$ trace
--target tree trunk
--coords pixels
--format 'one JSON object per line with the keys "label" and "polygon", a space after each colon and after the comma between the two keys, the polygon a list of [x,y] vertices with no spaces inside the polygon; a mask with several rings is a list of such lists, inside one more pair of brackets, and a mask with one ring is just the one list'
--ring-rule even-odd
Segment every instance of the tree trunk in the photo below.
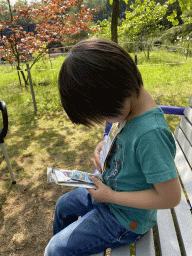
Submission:
{"label": "tree trunk", "polygon": [[25,89],[28,85],[28,78],[26,78],[24,72],[21,70],[20,72],[22,76],[25,86]]}
{"label": "tree trunk", "polygon": [[[22,78],[24,82],[25,87],[29,86],[28,85],[28,77],[27,79],[23,71],[23,69],[22,71],[19,62],[17,65],[18,79],[19,77],[20,87],[21,85],[21,78],[22,76]],[[19,76],[21,75],[21,77]]]}
{"label": "tree trunk", "polygon": [[119,0],[113,0],[112,16],[111,29],[111,40],[117,43],[118,43],[117,27],[119,12]]}
{"label": "tree trunk", "polygon": [[19,80],[19,83],[21,87],[21,82],[20,73],[19,69],[20,70],[19,66],[17,66],[17,72]]}

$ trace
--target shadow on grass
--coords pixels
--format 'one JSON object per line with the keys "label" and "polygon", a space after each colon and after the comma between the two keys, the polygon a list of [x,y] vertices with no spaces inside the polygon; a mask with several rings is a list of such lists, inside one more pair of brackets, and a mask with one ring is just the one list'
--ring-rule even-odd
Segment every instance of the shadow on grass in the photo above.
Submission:
{"label": "shadow on grass", "polygon": [[29,181],[25,185],[19,183],[15,185],[10,185],[6,190],[6,194],[4,194],[4,201],[1,206],[0,213],[1,234],[0,241],[1,246],[0,251],[1,255],[33,255],[31,256],[39,255],[43,255],[44,250],[48,242],[52,236],[52,225],[55,203],[60,195],[69,191],[70,189],[66,188],[64,189],[56,186],[52,186],[47,184],[43,186],[42,184],[34,187],[34,183]]}
{"label": "shadow on grass", "polygon": [[68,118],[62,113],[56,112],[45,116],[41,115],[32,117],[32,115],[23,115],[18,125],[11,123],[8,135],[5,140],[5,145],[17,183],[16,185],[12,185],[5,161],[0,155],[0,234],[0,255],[8,256],[9,255],[24,256],[29,255],[33,256],[42,255],[47,244],[52,236],[52,226],[55,203],[62,194],[74,189],[70,187],[52,185],[47,183],[46,168],[50,166],[66,169],[78,169],[91,172],[95,171],[91,160],[95,146],[102,137],[103,132],[103,128],[89,129],[85,127],[72,125]]}

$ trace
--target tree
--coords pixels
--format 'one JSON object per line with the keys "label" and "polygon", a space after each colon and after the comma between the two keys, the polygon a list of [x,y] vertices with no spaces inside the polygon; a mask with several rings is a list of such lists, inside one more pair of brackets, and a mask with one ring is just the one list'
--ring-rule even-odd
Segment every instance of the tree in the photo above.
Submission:
{"label": "tree", "polygon": [[169,0],[166,2],[169,6],[169,12],[172,11],[170,12],[172,13],[168,13],[167,17],[166,17],[169,22],[170,20],[170,22],[173,26],[177,26],[183,20],[179,19],[181,14],[186,11],[189,11],[192,7],[192,0]]}
{"label": "tree", "polygon": [[129,38],[131,37],[134,41],[142,40],[147,34],[147,38],[148,37],[153,35],[155,30],[160,27],[159,23],[165,14],[167,9],[167,5],[166,4],[162,5],[159,3],[156,4],[154,0],[146,0],[142,1],[140,0],[136,0],[135,3],[130,6],[131,10],[126,12],[126,19],[122,24],[122,33],[128,34]]}
{"label": "tree", "polygon": [[[84,0],[67,0],[64,2],[61,0],[43,0],[41,5],[34,3],[33,6],[23,6],[20,8],[17,4],[12,8],[9,0],[7,0],[8,6],[8,10],[3,11],[3,14],[9,14],[9,21],[0,22],[0,30],[3,36],[0,40],[0,53],[3,53],[8,62],[17,61],[17,67],[20,84],[21,84],[21,77],[26,85],[28,84],[28,79],[23,71],[21,71],[21,63],[28,60],[30,56],[34,58],[30,65],[30,68],[43,56],[47,53],[47,47],[51,41],[60,42],[65,42],[65,45],[69,40],[69,35],[73,34],[77,34],[83,31],[87,31],[91,25],[90,21],[93,17],[92,16],[93,11],[84,6],[81,6],[78,13],[69,13],[70,9],[83,1]],[[20,19],[24,19],[29,22],[27,24],[35,23],[33,31],[28,31]]]}
{"label": "tree", "polygon": [[[112,14],[111,31],[111,39],[116,42],[118,42],[117,27],[118,18],[119,14],[119,0],[110,0],[110,3],[113,4]],[[179,4],[182,12],[186,10],[190,10],[192,7],[192,0],[178,0],[179,1]],[[170,14],[167,18],[173,25],[177,25],[178,24],[178,20],[176,19],[177,15],[177,11],[175,10],[174,10],[171,15]],[[164,2],[168,5],[176,2],[177,0],[168,0],[166,1],[162,1]],[[133,4],[137,2],[137,0],[133,1],[132,0]],[[145,0],[142,0],[138,2],[142,2],[141,3],[145,2]],[[128,0],[123,0],[127,3],[128,3]]]}
{"label": "tree", "polygon": [[[128,3],[128,0],[109,0],[109,2],[112,6],[112,12],[111,19],[108,20],[108,21],[105,19],[99,22],[101,24],[96,26],[94,25],[91,27],[94,29],[98,28],[97,29],[95,35],[97,35],[105,38],[110,39],[115,42],[118,42],[118,27],[120,22],[119,21],[119,16],[121,19],[124,15],[125,13],[125,7],[126,9],[125,3]],[[108,5],[107,7],[107,11],[111,10],[110,9]],[[107,17],[109,16],[107,15],[106,15]]]}
{"label": "tree", "polygon": [[108,21],[104,21],[100,23],[100,31],[95,34],[103,36],[109,39],[109,34],[111,34],[111,38],[112,40],[117,42],[117,31],[120,38],[123,39],[128,36],[131,41],[139,41],[143,39],[147,36],[150,36],[154,34],[155,30],[161,26],[159,23],[165,14],[167,9],[167,4],[161,5],[159,2],[158,5],[155,1],[147,0],[135,0],[134,4],[130,5],[129,10],[125,12],[126,16],[125,20],[123,21],[121,25],[111,24],[111,33],[109,32],[110,22]]}
{"label": "tree", "polygon": [[[127,37],[132,41],[143,41],[147,42],[149,37],[150,38],[154,38],[153,37],[157,29],[161,27],[162,26],[158,24],[164,16],[166,12],[167,8],[167,5],[162,5],[159,3],[157,3],[153,0],[143,0],[145,1],[136,0],[135,3],[130,6],[131,10],[126,12],[126,19],[122,24],[121,29],[121,33],[123,37]],[[147,50],[147,56],[149,59],[149,53],[151,45],[152,44],[146,44],[145,50],[146,48]]]}
{"label": "tree", "polygon": [[[119,6],[120,0],[110,0],[110,4],[112,4],[112,13],[111,28],[111,40],[117,43],[118,41],[118,35],[117,28],[118,24],[119,10]],[[124,0],[124,1],[127,5],[128,1],[128,0]]]}
{"label": "tree", "polygon": [[[186,10],[190,10],[192,7],[192,0],[179,0],[179,4],[181,8],[182,12]],[[170,2],[174,2],[177,0],[170,0]]]}

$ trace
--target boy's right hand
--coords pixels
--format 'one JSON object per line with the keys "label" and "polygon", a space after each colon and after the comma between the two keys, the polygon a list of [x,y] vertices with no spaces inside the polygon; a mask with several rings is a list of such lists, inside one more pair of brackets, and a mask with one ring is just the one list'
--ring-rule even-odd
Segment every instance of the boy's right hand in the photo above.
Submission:
{"label": "boy's right hand", "polygon": [[102,173],[102,171],[100,159],[101,159],[100,156],[100,151],[101,151],[103,147],[106,142],[104,141],[102,141],[98,143],[94,151],[94,157],[93,162],[96,169],[101,173]]}

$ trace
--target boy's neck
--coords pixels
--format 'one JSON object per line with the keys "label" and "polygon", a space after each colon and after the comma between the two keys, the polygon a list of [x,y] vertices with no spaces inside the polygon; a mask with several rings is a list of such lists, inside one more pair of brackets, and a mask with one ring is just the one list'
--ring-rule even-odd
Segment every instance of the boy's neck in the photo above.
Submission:
{"label": "boy's neck", "polygon": [[156,104],[150,95],[144,88],[145,87],[141,87],[140,94],[138,98],[135,92],[130,99],[125,103],[125,112],[129,113],[126,119],[128,121],[129,121],[134,117],[141,115],[150,110],[157,108],[157,106]]}
{"label": "boy's neck", "polygon": [[108,118],[104,121],[107,121],[111,123],[114,123],[119,122],[120,126],[121,126],[132,119],[134,117],[141,115],[146,112],[153,109],[157,108],[157,105],[147,91],[142,87],[140,90],[140,94],[138,98],[135,92],[131,97],[132,98],[127,98],[127,100],[125,100],[124,107],[123,111],[122,109],[122,114],[117,117],[113,118]]}

